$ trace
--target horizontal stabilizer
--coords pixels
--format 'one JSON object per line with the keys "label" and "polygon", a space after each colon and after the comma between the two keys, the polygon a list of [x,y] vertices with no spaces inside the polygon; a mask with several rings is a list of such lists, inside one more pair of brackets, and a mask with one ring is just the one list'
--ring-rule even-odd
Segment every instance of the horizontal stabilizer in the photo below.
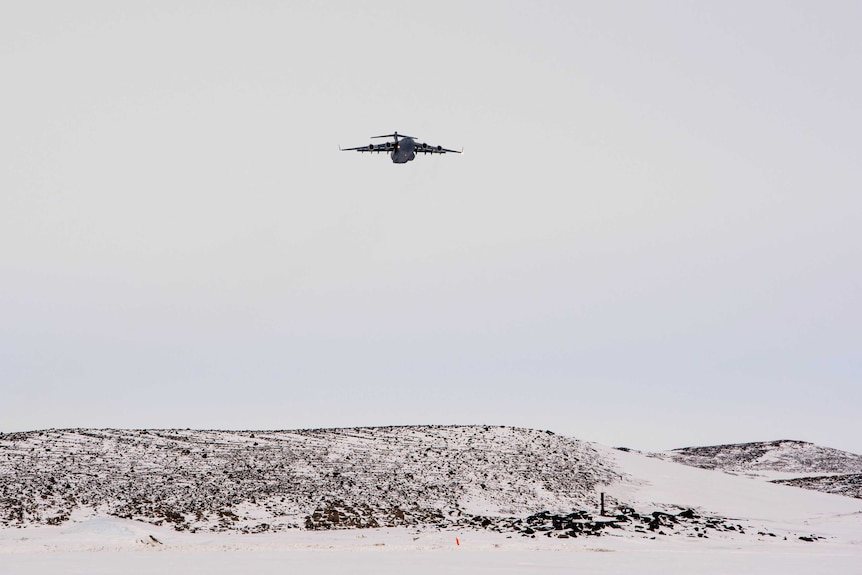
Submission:
{"label": "horizontal stabilizer", "polygon": [[371,138],[373,139],[378,138],[386,138],[393,137],[397,139],[398,138],[413,138],[413,137],[400,134],[396,132],[395,132],[391,134],[376,136],[372,136]]}

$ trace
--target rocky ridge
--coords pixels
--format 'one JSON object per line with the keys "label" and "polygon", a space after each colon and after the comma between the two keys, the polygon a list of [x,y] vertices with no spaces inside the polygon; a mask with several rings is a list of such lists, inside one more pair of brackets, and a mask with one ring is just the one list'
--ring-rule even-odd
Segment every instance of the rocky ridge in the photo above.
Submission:
{"label": "rocky ridge", "polygon": [[586,443],[547,432],[507,427],[473,426],[415,426],[281,431],[108,430],[83,429],[48,430],[0,435],[0,526],[61,524],[80,509],[159,524],[172,524],[177,530],[238,531],[252,532],[296,528],[337,528],[409,525],[472,525],[476,517],[523,517],[543,510],[555,513],[597,508],[598,487],[621,476]]}
{"label": "rocky ridge", "polygon": [[837,474],[862,473],[862,455],[855,454],[831,448],[818,446],[808,442],[792,440],[778,440],[769,442],[756,442],[700,447],[686,447],[658,453],[653,455],[690,466],[739,473],[766,471],[798,474],[799,473]]}
{"label": "rocky ridge", "polygon": [[851,497],[862,499],[862,473],[850,474],[806,477],[802,477],[789,479],[777,479],[770,481],[773,483],[781,484]]}

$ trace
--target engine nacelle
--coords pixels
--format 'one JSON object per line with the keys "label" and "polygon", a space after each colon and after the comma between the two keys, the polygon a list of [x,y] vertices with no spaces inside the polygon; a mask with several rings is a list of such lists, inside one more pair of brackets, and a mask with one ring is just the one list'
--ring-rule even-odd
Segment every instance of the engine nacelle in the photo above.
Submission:
{"label": "engine nacelle", "polygon": [[369,143],[368,148],[372,152],[375,148],[374,144],[370,144]]}
{"label": "engine nacelle", "polygon": [[442,150],[442,146],[439,145],[436,147],[438,151],[441,151]]}

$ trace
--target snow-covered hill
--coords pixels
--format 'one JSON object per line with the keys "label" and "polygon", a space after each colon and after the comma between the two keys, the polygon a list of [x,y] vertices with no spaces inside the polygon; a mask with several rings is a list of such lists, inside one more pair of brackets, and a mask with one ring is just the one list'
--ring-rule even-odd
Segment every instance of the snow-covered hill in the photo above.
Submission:
{"label": "snow-covered hill", "polygon": [[789,474],[839,474],[862,473],[862,456],[802,441],[785,440],[699,447],[686,447],[656,454],[679,463],[696,467],[740,473],[753,472],[777,472]]}
{"label": "snow-covered hill", "polygon": [[684,465],[745,475],[787,485],[862,499],[862,456],[802,441],[779,440],[770,442],[758,442],[700,447],[689,447],[651,454],[655,457],[668,459]]}
{"label": "snow-covered hill", "polygon": [[[529,537],[574,538],[584,535],[745,539],[784,538],[812,541],[853,531],[862,521],[862,501],[792,488],[680,464],[668,459],[610,448],[537,430],[483,426],[414,426],[283,431],[106,430],[50,430],[0,435],[0,527],[65,526],[107,516],[188,532],[221,531],[248,533],[409,526],[427,529],[481,529]],[[805,447],[796,463],[788,454],[789,447],[781,446],[780,465],[786,469],[813,469],[816,446]],[[823,460],[830,470],[849,460],[832,455]],[[606,493],[606,515],[599,514],[599,493]],[[852,527],[829,532],[833,523]]]}
{"label": "snow-covered hill", "polygon": [[178,529],[235,530],[275,530],[298,526],[314,528],[446,523],[465,515],[524,516],[543,510],[559,512],[598,507],[598,487],[621,476],[586,443],[546,432],[506,427],[470,426],[395,427],[253,432],[170,430],[52,430],[0,435],[0,525],[63,523],[80,506],[121,517],[174,524]]}

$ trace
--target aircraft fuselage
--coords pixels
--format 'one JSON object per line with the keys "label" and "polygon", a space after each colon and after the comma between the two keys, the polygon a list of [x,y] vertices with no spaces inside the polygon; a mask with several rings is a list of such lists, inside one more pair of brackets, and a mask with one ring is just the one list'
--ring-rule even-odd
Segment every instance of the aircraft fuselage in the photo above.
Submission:
{"label": "aircraft fuselage", "polygon": [[391,158],[394,163],[406,163],[413,160],[415,157],[415,141],[409,137],[404,137],[396,142],[395,148],[391,153]]}

